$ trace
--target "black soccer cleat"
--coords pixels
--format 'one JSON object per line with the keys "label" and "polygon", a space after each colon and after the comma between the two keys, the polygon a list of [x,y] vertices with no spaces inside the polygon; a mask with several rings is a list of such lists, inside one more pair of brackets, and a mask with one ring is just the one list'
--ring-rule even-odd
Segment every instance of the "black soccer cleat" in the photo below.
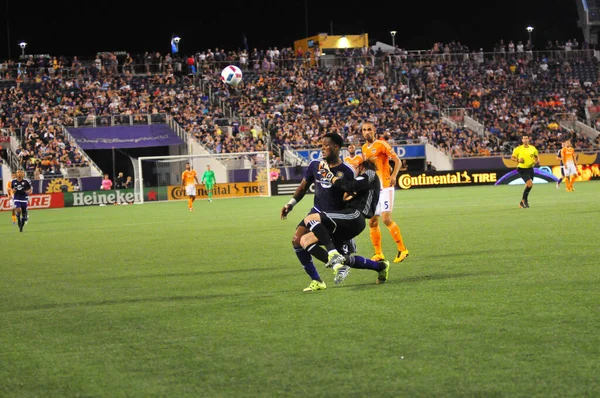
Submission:
{"label": "black soccer cleat", "polygon": [[528,203],[528,201],[522,200],[521,201],[519,204],[519,208],[528,208],[530,207]]}

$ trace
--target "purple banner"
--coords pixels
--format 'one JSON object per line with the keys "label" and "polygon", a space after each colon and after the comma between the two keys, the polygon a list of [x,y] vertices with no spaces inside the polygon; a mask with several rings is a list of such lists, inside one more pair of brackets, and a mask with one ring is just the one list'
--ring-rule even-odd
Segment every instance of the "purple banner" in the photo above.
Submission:
{"label": "purple banner", "polygon": [[39,180],[31,179],[34,194],[40,194],[62,192],[87,191],[96,190],[101,186],[102,177],[84,177],[79,179],[73,178],[55,178]]}
{"label": "purple banner", "polygon": [[103,127],[92,127],[70,128],[68,130],[77,144],[84,150],[122,148],[132,148],[145,147],[166,146],[184,144],[184,141],[172,130],[166,124],[159,124],[155,125],[127,126]]}

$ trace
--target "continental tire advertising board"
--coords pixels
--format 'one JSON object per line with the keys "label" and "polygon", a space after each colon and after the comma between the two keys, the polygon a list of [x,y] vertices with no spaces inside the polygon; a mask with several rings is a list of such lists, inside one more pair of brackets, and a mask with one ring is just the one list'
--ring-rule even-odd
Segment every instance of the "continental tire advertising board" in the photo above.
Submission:
{"label": "continental tire advertising board", "polygon": [[441,187],[464,186],[489,185],[493,185],[505,174],[512,170],[477,171],[467,170],[453,170],[451,171],[438,171],[416,172],[401,173],[398,177],[397,181],[399,188],[406,190],[414,188],[428,188]]}
{"label": "continental tire advertising board", "polygon": [[[455,186],[488,185],[494,185],[502,176],[511,170],[483,171],[464,171],[439,171],[413,172],[401,173],[397,180],[397,187],[402,189],[444,187]],[[301,181],[272,182],[272,195],[292,195]],[[310,186],[309,193],[314,193],[314,185]]]}
{"label": "continental tire advertising board", "polygon": [[[511,185],[524,183],[518,172],[514,169],[494,170],[461,170],[441,171],[407,172],[401,173],[397,179],[397,188],[405,190],[416,188],[425,188],[448,187],[493,185]],[[534,169],[534,183],[554,183],[560,179],[560,167],[553,168],[545,166]],[[272,195],[293,195],[296,189],[300,185],[300,181],[271,182]],[[577,181],[584,181],[596,179],[600,179],[600,165],[585,165],[578,168],[581,174]],[[314,193],[314,185],[310,186],[309,193]]]}
{"label": "continental tire advertising board", "polygon": [[[229,183],[215,184],[213,190],[213,198],[245,197],[256,196],[264,196],[268,194],[268,182],[264,181],[258,181],[256,182]],[[188,198],[185,192],[180,186],[168,186],[168,200],[179,200]],[[197,199],[207,198],[208,195],[204,185],[197,185]]]}

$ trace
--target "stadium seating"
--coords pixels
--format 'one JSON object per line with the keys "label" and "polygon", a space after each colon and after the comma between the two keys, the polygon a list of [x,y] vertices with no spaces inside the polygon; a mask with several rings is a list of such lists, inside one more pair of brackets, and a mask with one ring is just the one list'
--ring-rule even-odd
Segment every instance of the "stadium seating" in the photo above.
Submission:
{"label": "stadium seating", "polygon": [[[343,61],[336,67],[311,66],[287,48],[268,70],[244,70],[244,83],[236,89],[224,85],[218,78],[218,72],[224,64],[239,62],[239,55],[233,52],[196,61],[201,76],[197,86],[186,73],[174,73],[171,66],[161,63],[137,74],[107,68],[100,71],[85,66],[76,72],[61,69],[52,76],[29,67],[21,80],[0,80],[0,101],[9,105],[2,116],[2,126],[24,139],[18,155],[29,169],[51,172],[57,166],[87,165],[64,136],[46,137],[49,125],[60,123],[67,126],[80,125],[97,117],[109,124],[115,115],[168,113],[200,143],[212,152],[231,152],[275,149],[276,155],[281,156],[281,149],[316,147],[323,132],[337,132],[350,142],[360,141],[359,125],[369,119],[377,124],[379,132],[392,142],[403,143],[429,141],[452,156],[482,156],[505,153],[523,131],[530,133],[540,150],[554,151],[564,138],[573,134],[558,123],[565,114],[583,116],[586,99],[599,96],[598,62],[593,58],[567,56],[563,51],[555,59],[545,54],[535,57],[507,56],[484,58],[474,53],[457,54],[466,47],[454,42],[447,45],[436,43],[439,53],[448,50],[452,56],[436,55],[431,52],[412,54],[402,51],[388,59],[358,52],[337,54]],[[484,125],[486,134],[482,135],[461,126],[451,127],[441,121],[441,111],[450,108],[469,109],[470,114]],[[598,144],[576,134],[573,138],[579,149],[590,149]],[[268,56],[268,50],[249,53],[249,67]],[[28,137],[24,132],[31,126],[38,137]],[[232,116],[240,122],[239,128],[231,128]],[[58,154],[59,138],[67,153]]]}

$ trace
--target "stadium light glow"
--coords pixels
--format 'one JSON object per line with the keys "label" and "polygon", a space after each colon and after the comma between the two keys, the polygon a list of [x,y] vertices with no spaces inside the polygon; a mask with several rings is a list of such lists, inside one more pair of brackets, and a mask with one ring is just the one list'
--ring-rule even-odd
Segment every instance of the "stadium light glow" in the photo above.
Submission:
{"label": "stadium light glow", "polygon": [[22,52],[22,56],[24,56],[24,52],[27,45],[27,43],[23,41],[19,43],[19,47],[21,48]]}
{"label": "stadium light glow", "polygon": [[342,35],[342,36],[338,41],[338,48],[348,48],[349,46],[349,41],[346,35]]}
{"label": "stadium light glow", "polygon": [[395,47],[395,38],[397,31],[393,30],[394,31],[390,31],[390,34],[392,38],[392,46]]}
{"label": "stadium light glow", "polygon": [[532,32],[534,29],[534,27],[532,26],[527,26],[526,29],[528,33],[529,39],[529,43],[531,46],[532,42]]}

